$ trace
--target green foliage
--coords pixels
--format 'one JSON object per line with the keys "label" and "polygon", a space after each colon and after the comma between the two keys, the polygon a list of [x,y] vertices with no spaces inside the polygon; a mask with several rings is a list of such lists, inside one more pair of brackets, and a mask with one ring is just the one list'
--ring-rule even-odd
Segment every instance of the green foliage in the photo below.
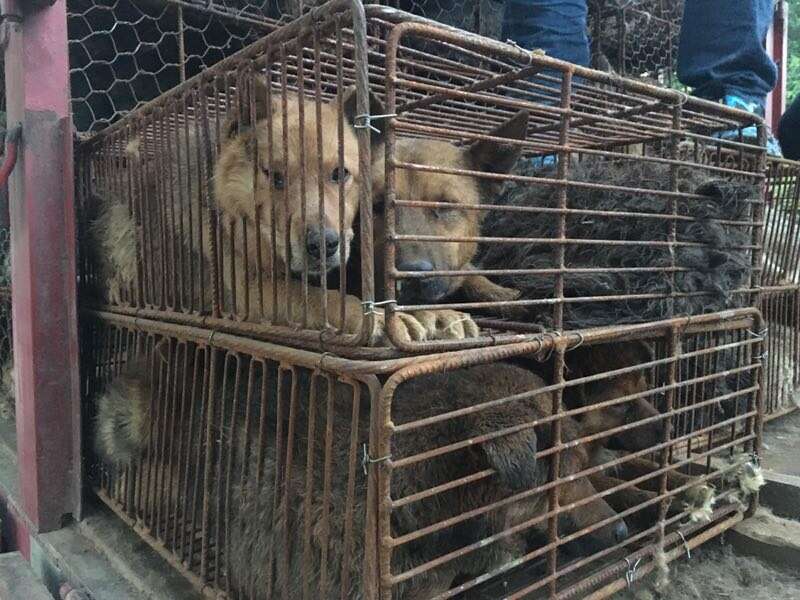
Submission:
{"label": "green foliage", "polygon": [[788,36],[789,40],[788,49],[787,80],[787,99],[790,103],[800,92],[800,0],[788,0],[789,8],[789,21]]}

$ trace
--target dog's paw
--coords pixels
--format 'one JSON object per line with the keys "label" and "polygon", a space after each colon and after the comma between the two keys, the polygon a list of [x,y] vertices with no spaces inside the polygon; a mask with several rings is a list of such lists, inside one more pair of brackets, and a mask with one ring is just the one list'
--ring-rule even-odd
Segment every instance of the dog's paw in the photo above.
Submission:
{"label": "dog's paw", "polygon": [[474,337],[478,337],[480,333],[479,328],[469,314],[447,309],[433,311],[425,310],[411,313],[416,320],[424,327],[426,340],[456,340]]}
{"label": "dog's paw", "polygon": [[396,314],[398,327],[392,332],[403,342],[419,342],[428,340],[427,331],[423,323],[418,320],[414,314],[400,312]]}

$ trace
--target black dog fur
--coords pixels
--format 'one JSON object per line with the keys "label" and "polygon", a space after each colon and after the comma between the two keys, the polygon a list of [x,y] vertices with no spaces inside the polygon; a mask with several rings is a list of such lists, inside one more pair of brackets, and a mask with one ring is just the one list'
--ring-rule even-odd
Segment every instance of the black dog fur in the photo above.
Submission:
{"label": "black dog fur", "polygon": [[[680,168],[677,174],[679,192],[702,195],[705,199],[679,197],[675,203],[678,215],[694,219],[676,221],[676,240],[704,245],[675,247],[675,264],[686,271],[675,272],[674,285],[668,271],[618,271],[627,267],[664,268],[672,264],[668,245],[622,245],[568,244],[565,248],[565,264],[570,268],[607,268],[603,273],[567,273],[564,278],[564,296],[568,297],[685,293],[675,299],[663,298],[565,303],[563,329],[584,328],[659,320],[682,315],[707,313],[743,305],[745,298],[733,291],[747,286],[750,264],[749,250],[742,248],[751,242],[748,228],[717,221],[747,220],[758,191],[753,185],[711,178],[696,169]],[[571,163],[569,174],[570,181],[611,184],[624,188],[670,190],[670,165],[643,161],[598,159],[593,157]],[[617,217],[571,214],[566,216],[566,237],[571,239],[654,242],[668,242],[671,220],[636,216]],[[670,215],[672,198],[638,192],[568,186],[567,208],[574,209]],[[556,267],[556,245],[530,243],[510,244],[495,243],[482,245],[477,262],[480,269],[540,269]],[[559,215],[554,213],[522,212],[497,209],[489,212],[483,224],[484,235],[554,239],[558,237]],[[508,185],[497,203],[508,206],[558,207],[558,186],[514,182]],[[495,283],[521,291],[521,299],[538,299],[554,297],[555,275],[518,274],[493,277]],[[527,317],[546,326],[553,327],[550,305],[529,306]],[[527,163],[517,166],[517,173],[530,176],[554,176]]]}

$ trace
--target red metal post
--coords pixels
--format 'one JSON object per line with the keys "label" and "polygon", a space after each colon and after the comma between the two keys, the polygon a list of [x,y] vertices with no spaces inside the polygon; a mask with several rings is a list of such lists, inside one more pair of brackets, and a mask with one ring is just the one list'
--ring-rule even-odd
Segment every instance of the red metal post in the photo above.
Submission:
{"label": "red metal post", "polygon": [[767,102],[765,118],[767,123],[773,130],[777,131],[779,121],[785,109],[788,53],[788,4],[785,0],[776,3],[772,27],[768,35],[767,44],[767,50],[778,67],[778,81]]}
{"label": "red metal post", "polygon": [[20,484],[20,505],[32,527],[40,532],[58,529],[69,515],[80,516],[80,425],[76,293],[75,232],[73,186],[73,162],[68,63],[66,0],[58,0],[50,7],[34,10],[29,2],[5,0],[2,14],[10,16],[6,59],[7,121],[10,127],[22,123],[22,144],[16,168],[9,179],[9,193],[12,251],[12,305],[16,391],[17,446]]}

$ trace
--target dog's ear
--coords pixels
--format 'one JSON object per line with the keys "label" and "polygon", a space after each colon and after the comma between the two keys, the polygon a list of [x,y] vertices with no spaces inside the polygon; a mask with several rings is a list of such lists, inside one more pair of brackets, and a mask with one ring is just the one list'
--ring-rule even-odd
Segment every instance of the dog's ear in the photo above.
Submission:
{"label": "dog's ear", "polygon": [[[261,77],[255,77],[244,85],[237,95],[235,106],[228,116],[223,128],[223,139],[229,139],[246,132],[253,128],[258,121],[268,117],[268,91],[266,81]],[[272,101],[274,110],[276,103],[273,96]]]}
{"label": "dog's ear", "polygon": [[495,470],[500,482],[515,492],[532,488],[541,484],[537,477],[537,436],[534,428],[530,427],[524,431],[484,442],[481,447],[488,463]]}
{"label": "dog's ear", "polygon": [[[365,123],[357,123],[358,112],[357,107],[357,96],[355,86],[349,86],[342,94],[341,102],[344,118],[351,126],[362,125]],[[369,124],[375,129],[370,128],[371,140],[373,147],[383,143],[385,137],[386,119],[376,119]],[[382,102],[374,93],[369,92],[369,114],[373,116],[385,114],[385,108]]]}
{"label": "dog's ear", "polygon": [[[508,145],[496,141],[478,140],[469,147],[468,151],[476,170],[498,173],[507,173],[512,170],[521,154],[521,147],[517,145]],[[525,139],[529,117],[529,113],[523,110],[504,123],[499,126],[488,134],[494,137],[521,140]]]}

